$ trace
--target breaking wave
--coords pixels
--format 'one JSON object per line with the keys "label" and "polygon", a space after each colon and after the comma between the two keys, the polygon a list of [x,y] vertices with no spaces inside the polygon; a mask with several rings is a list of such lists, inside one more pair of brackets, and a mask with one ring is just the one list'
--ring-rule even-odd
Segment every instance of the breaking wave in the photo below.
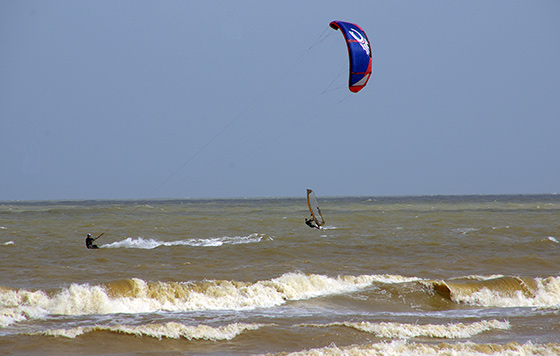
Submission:
{"label": "breaking wave", "polygon": [[365,296],[373,301],[377,295],[393,295],[394,303],[402,304],[402,295],[409,295],[412,305],[429,307],[434,298],[448,300],[454,303],[487,307],[530,307],[560,309],[560,277],[537,278],[496,276],[488,277],[474,276],[445,280],[427,280],[397,275],[378,275],[340,276],[334,277],[316,274],[286,273],[276,278],[251,282],[223,280],[211,280],[180,282],[151,282],[135,278],[94,285],[86,284],[72,284],[63,288],[47,291],[39,290],[35,291],[0,287],[0,327],[29,320],[42,318],[48,315],[83,315],[124,314],[224,310],[248,310],[258,308],[272,308],[288,302],[340,294],[351,294],[356,291],[369,289],[366,294],[352,296],[359,299]]}
{"label": "breaking wave", "polygon": [[[187,325],[175,322],[169,322],[164,324],[151,324],[131,326],[127,325],[117,325],[105,326],[99,325],[88,327],[77,327],[65,329],[50,329],[39,332],[31,333],[31,335],[41,335],[58,337],[75,338],[82,335],[98,331],[106,331],[137,336],[147,336],[159,339],[167,338],[174,339],[201,340],[230,340],[246,331],[257,330],[266,324],[253,324],[235,323],[217,327],[213,327],[206,325]],[[432,324],[421,325],[413,324],[387,323],[353,322],[332,323],[319,325],[315,324],[302,324],[298,327],[331,327],[342,326],[373,334],[377,337],[388,338],[408,339],[418,337],[445,338],[445,339],[468,338],[490,330],[509,330],[510,324],[506,321],[489,320],[476,322],[470,324],[460,323],[440,325]]]}
{"label": "breaking wave", "polygon": [[521,277],[512,277],[500,276],[491,278],[473,277],[467,277],[445,281],[429,281],[425,283],[435,290],[439,295],[454,302],[465,304],[488,307],[527,307],[560,308],[560,277],[535,278]]}
{"label": "breaking wave", "polygon": [[432,344],[427,344],[410,342],[399,340],[386,343],[383,342],[357,346],[339,347],[332,345],[327,347],[301,351],[290,353],[280,353],[277,355],[290,356],[366,356],[389,355],[413,355],[418,356],[427,355],[431,356],[446,355],[476,355],[485,356],[489,355],[500,356],[535,355],[556,355],[560,354],[560,344],[556,343],[539,345],[530,343],[521,344],[514,342],[503,344],[477,344],[469,342],[449,344],[450,343]]}
{"label": "breaking wave", "polygon": [[97,331],[106,331],[137,336],[147,336],[159,339],[167,338],[174,339],[201,340],[210,340],[214,341],[225,340],[230,340],[244,332],[260,328],[263,324],[250,324],[236,323],[223,326],[215,327],[204,325],[191,326],[175,322],[170,322],[163,324],[151,324],[134,326],[122,325],[104,326],[78,327],[67,329],[52,329],[31,334],[34,335],[40,335],[71,338],[75,338],[81,335]]}
{"label": "breaking wave", "polygon": [[191,282],[147,282],[141,279],[129,279],[97,285],[81,284],[74,284],[59,290],[49,292],[8,289],[0,287],[0,326],[51,315],[81,315],[131,313],[147,313],[165,311],[175,312],[217,310],[238,310],[275,307],[290,301],[306,299],[353,291],[370,286],[374,283],[398,283],[419,280],[402,276],[378,275],[345,276],[331,277],[322,275],[295,273],[288,273],[274,279],[258,281],[253,283],[236,281],[214,280]]}
{"label": "breaking wave", "polygon": [[301,325],[304,326],[325,327],[338,326],[342,326],[373,334],[377,337],[406,339],[420,337],[443,338],[451,339],[458,338],[468,338],[489,330],[498,329],[509,329],[510,325],[508,321],[489,320],[470,323],[472,324],[458,323],[441,325],[433,324],[427,324],[423,325],[415,324],[407,324],[388,322],[381,323],[361,322],[352,322],[332,323],[320,325]]}

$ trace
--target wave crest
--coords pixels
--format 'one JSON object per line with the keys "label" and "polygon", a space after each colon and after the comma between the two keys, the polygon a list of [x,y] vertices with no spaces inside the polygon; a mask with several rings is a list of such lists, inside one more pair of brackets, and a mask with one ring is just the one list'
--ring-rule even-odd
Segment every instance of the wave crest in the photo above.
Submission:
{"label": "wave crest", "polygon": [[489,330],[498,329],[509,329],[510,325],[507,321],[490,320],[475,322],[470,324],[458,323],[441,325],[435,324],[427,324],[423,325],[415,324],[406,324],[387,322],[382,323],[360,322],[351,322],[333,323],[321,325],[307,325],[310,326],[323,327],[338,326],[342,326],[373,334],[377,337],[406,339],[418,337],[445,338],[449,339],[460,338],[468,338]]}
{"label": "wave crest", "polygon": [[560,277],[535,278],[521,277],[511,277],[502,276],[484,279],[463,278],[445,281],[428,281],[424,283],[428,285],[441,296],[454,302],[487,307],[531,307],[560,308]]}
{"label": "wave crest", "polygon": [[168,338],[174,339],[201,340],[210,340],[214,341],[223,340],[230,340],[244,332],[260,328],[264,324],[250,324],[236,323],[223,326],[215,327],[204,325],[192,326],[174,322],[170,322],[163,324],[152,324],[132,326],[126,325],[79,327],[68,329],[52,329],[33,334],[59,337],[74,338],[87,333],[98,331],[107,331],[117,333],[139,336],[147,336],[159,339]]}
{"label": "wave crest", "polygon": [[388,343],[383,342],[357,346],[338,347],[333,345],[327,347],[288,353],[280,353],[276,355],[291,356],[334,356],[357,355],[363,356],[390,355],[414,355],[418,356],[427,355],[431,356],[444,355],[512,355],[556,355],[560,354],[560,344],[556,343],[551,344],[537,345],[530,342],[523,344],[513,342],[506,344],[477,344],[468,342],[451,344],[447,343],[435,344],[412,343],[399,340]]}
{"label": "wave crest", "polygon": [[41,318],[48,314],[65,315],[113,314],[122,313],[144,313],[164,311],[180,312],[185,311],[228,310],[237,310],[274,307],[291,300],[299,300],[358,290],[369,286],[374,283],[397,283],[418,279],[399,276],[383,275],[344,276],[332,277],[321,275],[297,273],[288,273],[274,279],[258,281],[253,283],[223,280],[211,280],[192,282],[148,282],[136,278],[112,282],[100,285],[74,284],[59,290],[50,292],[4,289],[0,289],[0,325],[4,326],[29,319]]}

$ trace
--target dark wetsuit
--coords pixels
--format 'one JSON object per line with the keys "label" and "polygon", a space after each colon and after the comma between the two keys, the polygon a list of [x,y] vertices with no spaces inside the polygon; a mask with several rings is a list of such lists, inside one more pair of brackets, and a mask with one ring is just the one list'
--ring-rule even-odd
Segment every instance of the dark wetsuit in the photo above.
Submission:
{"label": "dark wetsuit", "polygon": [[87,237],[86,238],[86,247],[89,249],[99,249],[99,247],[98,246],[93,244],[95,238],[89,236]]}
{"label": "dark wetsuit", "polygon": [[305,222],[309,227],[314,228],[320,229],[318,225],[316,225],[315,221],[312,219],[305,219]]}

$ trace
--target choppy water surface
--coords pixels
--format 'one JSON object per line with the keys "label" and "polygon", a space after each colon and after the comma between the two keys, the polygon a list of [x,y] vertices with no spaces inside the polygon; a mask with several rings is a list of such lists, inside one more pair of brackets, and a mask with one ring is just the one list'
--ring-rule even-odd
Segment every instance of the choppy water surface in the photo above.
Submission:
{"label": "choppy water surface", "polygon": [[[0,353],[23,355],[92,355],[101,354],[208,355],[289,354],[306,355],[451,354],[560,354],[560,195],[531,196],[475,196],[318,198],[327,224],[322,231],[308,228],[303,221],[308,214],[305,199],[260,199],[140,201],[0,202]],[[85,249],[85,234],[100,235],[98,251]]]}

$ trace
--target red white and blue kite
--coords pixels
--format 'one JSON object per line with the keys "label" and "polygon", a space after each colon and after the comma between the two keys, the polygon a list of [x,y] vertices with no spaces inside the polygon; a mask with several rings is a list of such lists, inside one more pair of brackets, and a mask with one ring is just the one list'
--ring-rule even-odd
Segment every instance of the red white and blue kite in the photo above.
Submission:
{"label": "red white and blue kite", "polygon": [[359,92],[367,83],[371,75],[372,59],[370,44],[366,34],[361,27],[355,24],[341,21],[332,21],[329,26],[335,30],[340,30],[343,34],[347,44],[349,56],[349,90],[355,93]]}

